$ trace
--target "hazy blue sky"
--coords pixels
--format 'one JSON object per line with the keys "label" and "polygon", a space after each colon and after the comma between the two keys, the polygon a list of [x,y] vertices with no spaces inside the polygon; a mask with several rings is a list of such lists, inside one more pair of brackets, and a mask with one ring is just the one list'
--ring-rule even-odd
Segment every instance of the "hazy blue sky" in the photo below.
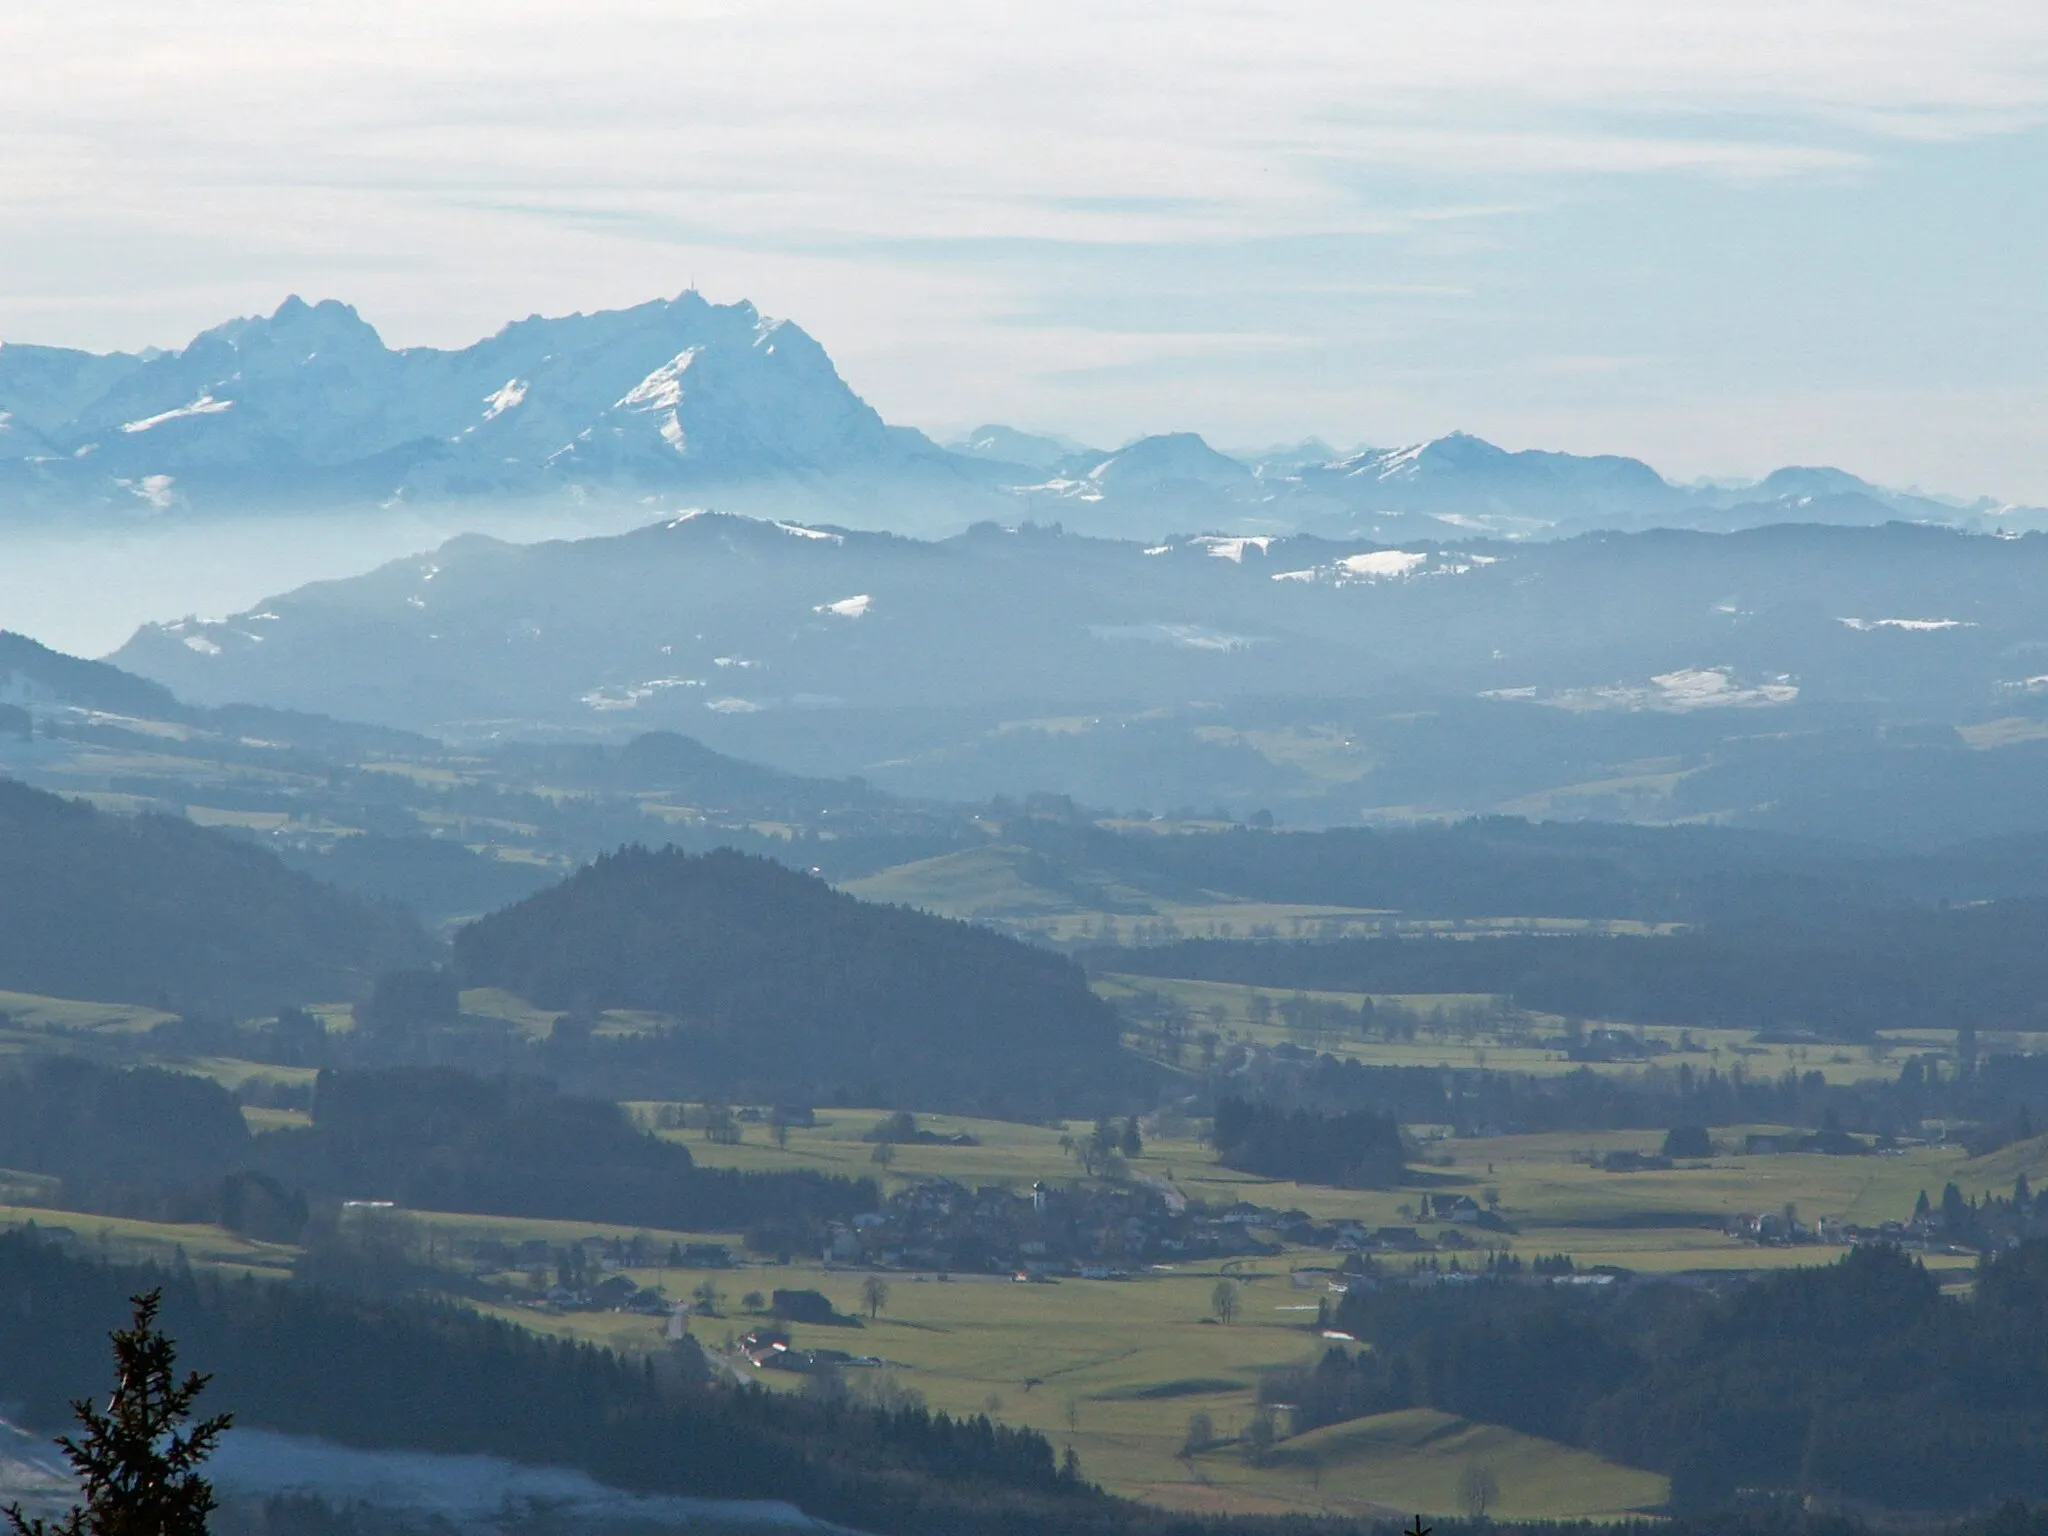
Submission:
{"label": "hazy blue sky", "polygon": [[994,418],[1112,443],[1139,432],[1191,427],[1230,447],[1307,435],[1386,445],[1461,427],[1512,445],[1637,452],[1676,477],[1828,460],[1898,483],[2048,502],[2048,6],[2029,0],[1888,4],[1881,0],[1419,0],[1285,5],[656,3],[652,0],[369,0],[316,7],[265,0],[12,0],[0,9],[0,337],[88,346],[178,345],[199,327],[300,294],[349,298],[394,343],[464,344],[516,315],[615,306],[695,285],[797,320],[826,343],[853,384],[890,418],[942,430]]}

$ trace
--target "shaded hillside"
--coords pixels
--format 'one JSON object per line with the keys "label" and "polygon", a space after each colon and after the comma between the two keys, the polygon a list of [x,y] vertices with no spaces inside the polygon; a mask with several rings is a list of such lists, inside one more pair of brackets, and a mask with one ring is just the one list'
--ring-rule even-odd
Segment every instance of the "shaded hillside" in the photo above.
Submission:
{"label": "shaded hillside", "polygon": [[163,718],[176,718],[183,710],[168,688],[107,664],[59,653],[24,635],[0,629],[0,695],[16,702],[61,702],[112,713]]}
{"label": "shaded hillside", "polygon": [[1554,543],[1220,537],[1113,543],[1042,527],[982,527],[939,541],[699,513],[614,536],[521,546],[471,535],[356,577],[279,594],[239,617],[144,627],[118,660],[199,700],[254,700],[468,737],[515,722],[557,733],[671,728],[729,753],[824,777],[857,771],[896,795],[977,800],[1055,789],[1100,808],[1225,808],[1297,825],[1395,821],[1492,811],[1565,819],[1724,822],[1924,846],[2048,824],[2037,789],[2048,754],[2048,693],[2033,679],[2048,537],[1993,538],[1908,526],[1590,535]]}
{"label": "shaded hillside", "polygon": [[[342,721],[323,715],[230,702],[214,707],[193,706],[178,699],[167,687],[111,665],[57,652],[22,634],[0,629],[0,699],[35,716],[45,734],[76,739],[116,739],[136,721],[169,722],[192,728],[185,742],[213,740],[274,753],[284,747],[307,752],[394,751],[402,753],[437,749],[439,743],[406,731]],[[137,745],[160,749],[166,738],[160,735],[142,739],[128,737]]]}
{"label": "shaded hillside", "polygon": [[821,809],[845,811],[885,806],[892,800],[857,779],[823,780],[807,778],[717,752],[692,737],[665,730],[646,732],[618,745],[514,742],[499,749],[497,759],[507,769],[537,782],[579,789],[640,792],[658,790],[682,797],[692,805],[718,808],[747,807],[759,815],[815,816]]}
{"label": "shaded hillside", "polygon": [[365,1447],[496,1455],[532,1465],[576,1467],[617,1486],[644,1492],[787,1500],[819,1518],[907,1536],[978,1532],[1027,1536],[1161,1528],[1169,1523],[1060,1474],[1048,1443],[1034,1432],[910,1409],[896,1413],[837,1406],[793,1394],[713,1389],[594,1347],[534,1335],[510,1323],[436,1303],[359,1301],[318,1288],[233,1281],[91,1262],[19,1234],[0,1235],[0,1366],[18,1417],[41,1430],[68,1424],[67,1402],[98,1390],[104,1380],[105,1331],[126,1317],[130,1294],[163,1286],[165,1324],[186,1360],[214,1375],[204,1406],[233,1412],[239,1424]]}
{"label": "shaded hillside", "polygon": [[1092,1102],[1137,1069],[1119,1050],[1117,1021],[1071,962],[971,926],[899,908],[866,904],[771,862],[719,849],[701,857],[631,848],[599,860],[559,886],[482,920],[456,936],[457,966],[466,984],[505,987],[547,1008],[655,1010],[683,1021],[662,1043],[695,1078],[746,1087],[752,1094],[836,1097],[851,1089],[858,1100],[1029,1113]]}
{"label": "shaded hillside", "polygon": [[409,917],[334,891],[249,844],[166,817],[118,818],[11,781],[0,782],[0,989],[109,1001],[138,1002],[186,1011],[245,1012],[288,1003],[349,997],[377,969],[416,961],[430,952],[430,941]]}
{"label": "shaded hillside", "polygon": [[372,833],[342,838],[321,849],[302,847],[280,849],[280,857],[289,865],[340,888],[368,898],[401,903],[432,925],[475,915],[518,900],[551,882],[552,871],[536,863],[489,858],[454,840],[417,836],[395,837]]}

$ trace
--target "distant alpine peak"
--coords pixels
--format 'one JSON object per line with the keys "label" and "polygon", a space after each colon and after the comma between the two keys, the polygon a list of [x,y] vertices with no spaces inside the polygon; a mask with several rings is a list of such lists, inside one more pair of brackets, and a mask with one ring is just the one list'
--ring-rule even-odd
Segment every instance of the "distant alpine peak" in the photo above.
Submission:
{"label": "distant alpine peak", "polygon": [[212,500],[412,500],[509,493],[638,495],[703,483],[899,470],[920,455],[847,387],[822,347],[795,324],[763,314],[750,302],[715,304],[692,289],[625,309],[520,320],[465,348],[390,347],[350,304],[290,295],[271,314],[239,317],[201,333],[183,348],[151,358],[96,359],[82,352],[10,359],[0,371],[0,404],[25,424],[0,443],[0,473],[12,453],[54,501],[130,503],[149,486],[166,505],[197,506]]}
{"label": "distant alpine peak", "polygon": [[296,294],[288,296],[270,316],[244,316],[202,332],[186,349],[162,356],[174,358],[214,340],[238,349],[269,343],[319,345],[340,342],[385,351],[381,336],[351,305],[329,298],[310,304]]}

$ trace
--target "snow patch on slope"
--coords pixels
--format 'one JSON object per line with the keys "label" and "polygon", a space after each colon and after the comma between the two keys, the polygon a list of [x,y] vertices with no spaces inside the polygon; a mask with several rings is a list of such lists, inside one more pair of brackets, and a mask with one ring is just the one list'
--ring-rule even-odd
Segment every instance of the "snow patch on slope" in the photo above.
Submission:
{"label": "snow patch on slope", "polygon": [[1089,632],[1097,638],[1108,640],[1135,640],[1168,645],[1181,649],[1221,653],[1242,651],[1258,643],[1255,638],[1232,634],[1198,624],[1161,622],[1129,625],[1090,625]]}
{"label": "snow patch on slope", "polygon": [[799,538],[836,544],[845,544],[844,536],[840,534],[791,523],[777,521],[773,525],[785,533]]}
{"label": "snow patch on slope", "polygon": [[1335,563],[1344,576],[1373,580],[1406,577],[1429,560],[1428,553],[1393,550],[1384,550],[1347,556]]}
{"label": "snow patch on slope", "polygon": [[494,1457],[345,1447],[315,1439],[244,1426],[225,1438],[209,1469],[225,1491],[251,1498],[297,1494],[403,1512],[462,1530],[501,1530],[545,1510],[549,1523],[574,1533],[650,1525],[683,1531],[704,1528],[752,1527],[791,1531],[836,1532],[844,1529],[814,1519],[790,1504],[630,1493],[601,1483],[578,1470],[523,1465]]}
{"label": "snow patch on slope", "polygon": [[485,421],[489,421],[523,403],[529,388],[528,381],[513,377],[490,396],[486,397],[486,409],[481,418]]}
{"label": "snow patch on slope", "polygon": [[1686,713],[1701,709],[1770,707],[1794,702],[1801,691],[1790,675],[1779,675],[1757,683],[1740,682],[1728,666],[1682,668],[1649,677],[1647,685],[1619,684],[1545,691],[1530,687],[1503,688],[1483,691],[1479,697],[1496,700],[1523,700],[1576,711],[1614,710]]}
{"label": "snow patch on slope", "polygon": [[616,402],[615,408],[653,416],[660,435],[677,454],[687,452],[686,437],[678,415],[683,396],[681,378],[703,349],[691,346],[678,354],[667,363],[647,375],[630,391]]}
{"label": "snow patch on slope", "polygon": [[218,400],[209,392],[186,405],[123,424],[118,430],[127,434],[145,432],[165,423],[178,419],[226,412],[236,403],[232,400]]}
{"label": "snow patch on slope", "polygon": [[1225,559],[1242,564],[1246,547],[1254,547],[1263,555],[1274,541],[1272,535],[1230,537],[1209,535],[1197,537],[1189,541],[1193,545],[1205,548],[1212,557]]}

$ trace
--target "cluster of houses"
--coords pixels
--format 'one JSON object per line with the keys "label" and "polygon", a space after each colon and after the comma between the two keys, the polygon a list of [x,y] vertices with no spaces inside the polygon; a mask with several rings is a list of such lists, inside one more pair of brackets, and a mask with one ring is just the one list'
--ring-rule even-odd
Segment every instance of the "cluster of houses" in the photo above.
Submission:
{"label": "cluster of houses", "polygon": [[525,1272],[533,1282],[524,1304],[551,1313],[579,1311],[625,1311],[651,1316],[669,1316],[675,1304],[657,1288],[639,1286],[626,1271],[654,1268],[731,1269],[737,1262],[727,1245],[703,1242],[659,1244],[642,1233],[628,1238],[593,1236],[563,1245],[535,1239],[513,1244],[487,1238],[470,1245],[469,1257],[478,1275]]}
{"label": "cluster of houses", "polygon": [[737,1346],[739,1354],[756,1369],[785,1371],[801,1374],[826,1374],[842,1368],[881,1367],[885,1362],[878,1357],[829,1348],[794,1348],[789,1333],[781,1328],[764,1326],[752,1329],[741,1337]]}
{"label": "cluster of houses", "polygon": [[1916,1252],[1955,1255],[1974,1254],[1999,1245],[2000,1234],[1968,1229],[1958,1230],[1956,1224],[1943,1222],[1940,1212],[1919,1215],[1908,1221],[1887,1221],[1875,1226],[1852,1223],[1839,1217],[1825,1216],[1808,1225],[1790,1212],[1742,1213],[1730,1218],[1724,1230],[1736,1239],[1761,1246],[1790,1246],[1808,1244],[1836,1246],[1885,1245]]}
{"label": "cluster of houses", "polygon": [[1880,1230],[1853,1225],[1837,1217],[1821,1217],[1811,1224],[1801,1221],[1790,1207],[1781,1212],[1743,1212],[1730,1217],[1724,1227],[1725,1234],[1738,1240],[1761,1246],[1787,1246],[1809,1244],[1842,1246],[1861,1241],[1892,1241]]}
{"label": "cluster of houses", "polygon": [[1351,1253],[1421,1253],[1476,1245],[1464,1232],[1498,1222],[1467,1195],[1441,1194],[1420,1197],[1420,1217],[1449,1225],[1434,1239],[1415,1226],[1373,1227],[1352,1220],[1322,1221],[1300,1210],[1278,1210],[1243,1202],[1219,1209],[1189,1202],[1168,1186],[1147,1183],[1065,1187],[1037,1183],[1027,1193],[1000,1186],[971,1187],[938,1178],[898,1191],[882,1208],[830,1226],[823,1256],[828,1265],[1006,1274],[1027,1281],[1067,1276],[1115,1280],[1150,1265],[1276,1255],[1287,1245]]}

